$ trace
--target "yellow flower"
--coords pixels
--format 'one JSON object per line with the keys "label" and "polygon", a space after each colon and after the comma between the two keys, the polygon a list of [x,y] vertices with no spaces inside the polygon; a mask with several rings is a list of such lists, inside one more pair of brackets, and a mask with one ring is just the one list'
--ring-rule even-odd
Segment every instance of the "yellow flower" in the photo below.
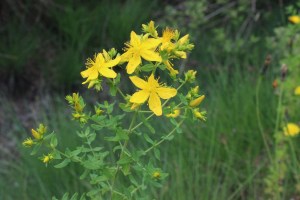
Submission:
{"label": "yellow flower", "polygon": [[300,130],[299,126],[297,124],[293,123],[288,123],[286,127],[283,128],[284,132],[285,135],[288,136],[295,136],[299,134]]}
{"label": "yellow flower", "polygon": [[121,56],[122,58],[122,62],[128,62],[127,67],[126,65],[127,72],[128,74],[132,74],[135,70],[142,62],[141,58],[142,58],[149,61],[154,61],[161,62],[162,60],[159,54],[155,52],[156,47],[160,44],[160,40],[159,39],[149,38],[142,38],[137,35],[133,30],[131,34],[130,42],[125,44],[127,47],[125,48],[126,52]]}
{"label": "yellow flower", "polygon": [[175,118],[179,116],[180,114],[180,109],[174,109],[173,112],[170,113],[166,115],[166,117],[173,118]]}
{"label": "yellow flower", "polygon": [[49,155],[44,155],[42,159],[43,163],[47,164],[48,163],[54,158],[52,154],[47,154]]}
{"label": "yellow flower", "polygon": [[33,129],[31,129],[32,136],[36,139],[38,140],[42,138],[42,135],[40,133]]}
{"label": "yellow flower", "polygon": [[34,143],[32,139],[30,138],[26,138],[28,139],[24,140],[22,144],[24,145],[22,146],[29,147],[33,146]]}
{"label": "yellow flower", "polygon": [[200,105],[200,103],[204,100],[205,96],[206,95],[201,95],[201,96],[191,101],[189,104],[191,107],[198,107],[196,106]]}
{"label": "yellow flower", "polygon": [[160,98],[164,99],[168,99],[175,96],[177,94],[177,90],[173,88],[163,87],[159,84],[157,80],[155,79],[153,74],[150,74],[152,75],[148,78],[147,82],[140,78],[136,76],[131,76],[130,78],[133,83],[136,87],[140,88],[141,90],[135,93],[131,96],[130,101],[132,103],[142,104],[143,103],[149,99],[148,103],[149,105],[150,110],[154,112],[155,115],[160,116],[162,115],[162,109],[161,102]]}
{"label": "yellow flower", "polygon": [[292,17],[291,15],[288,19],[289,21],[295,24],[299,24],[300,22],[300,16],[294,15]]}
{"label": "yellow flower", "polygon": [[300,95],[300,86],[297,86],[294,91],[295,96],[296,95]]}
{"label": "yellow flower", "polygon": [[[111,78],[116,78],[117,75],[111,68],[115,66],[120,62],[121,58],[122,57],[118,56],[114,59],[111,59],[111,58],[105,50],[103,50],[103,53],[99,53],[94,56],[94,59],[88,58],[86,63],[87,69],[81,72],[81,76],[84,78],[88,78],[81,84],[84,84],[97,79],[99,75],[99,74],[104,77]],[[93,87],[93,84],[90,84],[89,87]]]}

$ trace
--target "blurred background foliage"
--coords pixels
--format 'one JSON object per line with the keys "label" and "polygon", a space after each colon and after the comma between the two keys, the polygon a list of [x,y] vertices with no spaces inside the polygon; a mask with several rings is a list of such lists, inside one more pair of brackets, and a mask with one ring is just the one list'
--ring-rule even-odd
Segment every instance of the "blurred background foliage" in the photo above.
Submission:
{"label": "blurred background foliage", "polygon": [[[281,57],[286,49],[274,49],[273,43],[274,29],[286,25],[287,21],[286,7],[297,5],[295,0],[267,0],[263,1],[251,0],[142,0],[103,0],[99,1],[67,0],[2,0],[0,4],[0,161],[0,199],[49,199],[53,195],[60,197],[65,192],[84,192],[89,188],[88,184],[77,179],[81,167],[72,165],[62,170],[53,170],[51,166],[47,168],[38,160],[29,156],[27,151],[20,147],[20,142],[38,122],[43,121],[59,134],[63,146],[73,146],[76,142],[75,131],[77,127],[71,120],[70,114],[63,99],[64,95],[68,93],[87,90],[81,84],[80,72],[85,68],[85,60],[101,49],[115,47],[120,53],[132,30],[139,30],[142,23],[146,23],[153,19],[160,27],[167,26],[177,28],[184,34],[189,33],[195,48],[185,63],[176,63],[181,70],[193,69],[198,71],[199,82],[202,90],[208,96],[204,105],[208,112],[207,124],[196,126],[191,122],[184,127],[184,134],[178,135],[176,139],[163,147],[162,163],[157,163],[171,175],[162,189],[149,188],[147,195],[160,199],[258,199],[263,197],[263,177],[266,172],[265,151],[257,126],[255,112],[255,83],[261,68],[267,55],[272,55],[272,67],[263,81],[261,108],[263,123],[271,144],[277,101],[273,97],[272,82],[279,69]],[[87,91],[88,102],[100,101],[106,97],[104,91],[100,95],[92,91]],[[287,189],[286,197],[297,197],[298,193]],[[165,130],[163,120],[157,123],[157,130]]]}

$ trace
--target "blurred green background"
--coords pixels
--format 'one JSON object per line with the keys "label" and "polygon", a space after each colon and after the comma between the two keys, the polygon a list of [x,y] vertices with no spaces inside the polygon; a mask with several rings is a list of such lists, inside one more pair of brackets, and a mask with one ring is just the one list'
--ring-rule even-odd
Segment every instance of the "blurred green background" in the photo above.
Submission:
{"label": "blurred green background", "polygon": [[[36,126],[40,121],[45,122],[51,130],[56,130],[63,146],[74,146],[77,140],[74,133],[77,127],[72,120],[64,98],[66,94],[79,91],[88,97],[88,102],[100,101],[107,98],[105,93],[98,94],[94,91],[88,91],[81,84],[80,72],[85,68],[84,64],[86,59],[102,49],[115,47],[120,53],[132,30],[139,32],[142,24],[153,20],[161,27],[167,26],[177,28],[184,34],[189,33],[195,46],[186,63],[178,63],[179,67],[185,70],[192,69],[198,72],[198,82],[202,91],[207,97],[203,105],[208,113],[207,122],[202,124],[194,124],[190,122],[184,126],[184,133],[176,136],[173,141],[162,146],[162,168],[170,174],[162,189],[151,188],[146,192],[155,199],[263,199],[263,178],[266,173],[266,154],[256,120],[255,107],[255,85],[261,68],[267,55],[272,55],[271,68],[262,83],[261,113],[268,140],[272,144],[272,132],[275,122],[276,100],[273,96],[272,82],[279,69],[280,54],[269,46],[268,39],[274,35],[274,29],[287,24],[286,6],[294,5],[297,1],[269,0],[262,1],[248,0],[179,0],[175,1],[167,0],[103,0],[99,1],[67,0],[2,0],[0,4],[0,200],[15,199],[49,199],[53,196],[61,197],[65,192],[76,192],[83,193],[89,189],[89,184],[77,178],[81,169],[77,166],[71,165],[63,169],[52,169],[51,165],[46,168],[39,159],[29,156],[29,152],[20,145],[22,140],[28,136],[31,128]],[[286,199],[296,197],[293,191],[286,189]],[[156,124],[157,129],[164,130],[164,121]]]}

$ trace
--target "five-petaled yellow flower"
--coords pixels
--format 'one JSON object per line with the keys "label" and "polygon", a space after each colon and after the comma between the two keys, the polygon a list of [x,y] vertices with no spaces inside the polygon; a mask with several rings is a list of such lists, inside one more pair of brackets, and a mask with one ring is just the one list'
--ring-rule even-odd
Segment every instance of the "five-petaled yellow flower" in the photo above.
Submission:
{"label": "five-petaled yellow flower", "polygon": [[299,126],[297,124],[293,123],[288,123],[286,127],[283,128],[284,132],[285,135],[288,136],[295,136],[299,134],[300,130]]}
{"label": "five-petaled yellow flower", "polygon": [[161,62],[162,60],[160,56],[155,50],[160,43],[159,39],[150,38],[140,37],[133,31],[132,30],[130,38],[130,42],[124,44],[127,46],[126,51],[121,57],[122,57],[122,62],[128,62],[126,69],[128,74],[132,74],[135,70],[142,62],[141,58],[142,58],[148,61],[154,61]]}
{"label": "five-petaled yellow flower", "polygon": [[294,91],[295,96],[296,95],[300,95],[300,86],[297,86]]}
{"label": "five-petaled yellow flower", "polygon": [[[81,72],[81,76],[84,78],[88,78],[82,83],[84,84],[94,80],[98,78],[99,74],[104,77],[111,78],[116,78],[117,75],[111,68],[115,66],[120,62],[121,58],[122,57],[118,56],[114,59],[111,58],[108,53],[104,50],[103,49],[103,53],[99,53],[94,56],[94,59],[88,58],[86,63],[87,69]],[[91,85],[89,85],[89,88],[93,86]]]}
{"label": "five-petaled yellow flower", "polygon": [[143,103],[148,100],[149,108],[150,110],[154,112],[155,115],[160,116],[162,115],[162,109],[161,102],[160,98],[164,99],[168,99],[173,97],[177,94],[177,90],[173,88],[163,87],[159,84],[157,80],[155,79],[153,74],[150,74],[152,75],[148,78],[147,82],[144,80],[136,76],[131,76],[130,78],[133,83],[136,87],[142,89],[132,95],[130,99],[130,102],[139,104]]}
{"label": "five-petaled yellow flower", "polygon": [[294,15],[292,17],[291,15],[288,19],[289,21],[295,24],[299,24],[300,22],[300,16]]}

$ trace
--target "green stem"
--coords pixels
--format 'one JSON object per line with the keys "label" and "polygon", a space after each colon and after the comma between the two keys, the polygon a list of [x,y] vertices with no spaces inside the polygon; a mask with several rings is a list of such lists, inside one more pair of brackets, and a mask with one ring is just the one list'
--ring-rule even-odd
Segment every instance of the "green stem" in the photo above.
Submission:
{"label": "green stem", "polygon": [[[119,87],[116,87],[118,92],[124,99],[125,100],[126,100],[126,96],[124,94],[120,89]],[[109,82],[113,84],[114,84],[112,80],[110,79],[108,79]]]}
{"label": "green stem", "polygon": [[256,87],[256,113],[257,119],[259,130],[261,134],[264,144],[265,148],[266,148],[268,157],[271,162],[273,162],[272,155],[271,157],[271,152],[265,136],[263,127],[260,116],[260,106],[259,95],[259,91],[260,89],[263,76],[259,76],[259,77]]}
{"label": "green stem", "polygon": [[184,121],[186,119],[184,119],[178,123],[174,128],[173,130],[172,130],[165,136],[159,141],[152,146],[145,150],[144,153],[146,154],[157,146],[164,142],[166,139],[167,138],[168,138],[175,132],[177,128],[181,126],[181,125]]}
{"label": "green stem", "polygon": [[[117,168],[112,181],[111,188],[111,200],[113,197],[113,193],[114,189],[113,189],[115,184],[115,180],[116,180],[118,173],[120,169],[120,165],[118,164],[117,163]],[[135,122],[137,114],[137,112],[135,112],[128,129],[128,134],[129,136],[132,131],[133,131],[132,128]],[[120,157],[120,159],[125,152],[125,149],[128,144],[128,141],[130,140],[126,140],[123,146],[120,142],[121,150]]]}

